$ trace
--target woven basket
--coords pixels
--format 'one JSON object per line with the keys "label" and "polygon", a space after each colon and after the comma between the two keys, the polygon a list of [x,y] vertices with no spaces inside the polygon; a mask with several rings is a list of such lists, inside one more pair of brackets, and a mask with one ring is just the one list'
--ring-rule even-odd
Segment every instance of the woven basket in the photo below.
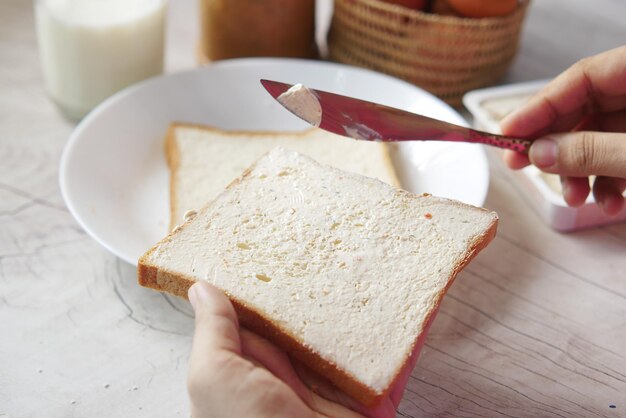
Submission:
{"label": "woven basket", "polygon": [[378,0],[335,0],[335,8],[328,38],[329,58],[335,61],[368,68],[395,76],[417,85],[434,94],[453,106],[460,106],[463,94],[470,90],[495,83],[504,75],[516,54],[523,21],[530,0],[522,0],[517,10],[510,15],[494,18],[466,18],[425,13],[408,9]]}

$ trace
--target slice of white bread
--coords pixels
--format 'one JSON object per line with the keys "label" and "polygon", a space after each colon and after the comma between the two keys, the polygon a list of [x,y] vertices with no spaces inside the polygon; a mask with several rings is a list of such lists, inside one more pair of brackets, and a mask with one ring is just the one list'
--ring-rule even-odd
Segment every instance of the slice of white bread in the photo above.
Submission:
{"label": "slice of white bread", "polygon": [[138,277],[140,285],[185,297],[189,287],[197,280],[205,280],[225,291],[237,309],[241,324],[266,337],[365,404],[374,404],[387,394],[455,276],[495,235],[498,218],[494,212],[430,195],[416,195],[397,189],[377,180],[325,166],[295,152],[277,148],[259,160],[213,201],[162,240],[139,259]]}
{"label": "slice of white bread", "polygon": [[226,131],[210,127],[176,123],[171,125],[168,131],[166,142],[166,154],[170,170],[170,228],[182,223],[184,213],[188,210],[197,210],[216,197],[231,182],[259,158],[273,148],[279,146],[293,150],[306,155],[324,164],[331,165],[344,170],[376,178],[395,186],[399,185],[386,144],[351,140],[317,129],[313,129],[302,132],[262,132]]}

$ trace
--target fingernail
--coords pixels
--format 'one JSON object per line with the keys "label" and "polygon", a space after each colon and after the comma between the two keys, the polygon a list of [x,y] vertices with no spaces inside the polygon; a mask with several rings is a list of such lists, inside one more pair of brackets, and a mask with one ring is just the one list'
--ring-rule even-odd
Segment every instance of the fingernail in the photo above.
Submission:
{"label": "fingernail", "polygon": [[195,284],[191,286],[188,291],[188,298],[195,312],[197,301],[197,295],[196,288],[196,284]]}
{"label": "fingernail", "polygon": [[598,202],[602,210],[606,215],[611,216],[615,216],[621,211],[624,204],[624,198],[618,194],[612,194],[607,196],[603,199]]}
{"label": "fingernail", "polygon": [[197,282],[189,288],[188,294],[188,298],[191,304],[195,311],[199,303],[203,303],[201,302],[208,300],[208,295],[204,286],[199,282]]}
{"label": "fingernail", "polygon": [[529,153],[529,158],[534,165],[540,168],[551,167],[556,163],[557,159],[558,145],[554,140],[547,138],[541,139],[534,142],[531,147]]}

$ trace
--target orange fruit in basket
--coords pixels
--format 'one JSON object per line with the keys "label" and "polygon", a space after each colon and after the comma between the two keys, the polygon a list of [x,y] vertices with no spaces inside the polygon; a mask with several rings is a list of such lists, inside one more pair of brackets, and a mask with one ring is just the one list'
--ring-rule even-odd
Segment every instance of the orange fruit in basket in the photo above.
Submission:
{"label": "orange fruit in basket", "polygon": [[424,10],[427,4],[427,0],[383,0],[384,2],[394,4],[411,9],[418,10]]}
{"label": "orange fruit in basket", "polygon": [[519,3],[518,0],[447,0],[448,3],[455,11],[464,16],[469,17],[481,18],[486,17],[494,17],[507,15],[513,12],[517,7]]}

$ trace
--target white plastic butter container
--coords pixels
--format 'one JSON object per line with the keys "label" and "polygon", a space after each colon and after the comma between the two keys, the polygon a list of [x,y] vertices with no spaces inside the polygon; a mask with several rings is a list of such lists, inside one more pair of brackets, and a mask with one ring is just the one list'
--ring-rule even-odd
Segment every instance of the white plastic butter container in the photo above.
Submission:
{"label": "white plastic butter container", "polygon": [[[515,171],[510,171],[527,198],[533,205],[542,219],[555,230],[566,232],[584,228],[626,221],[626,206],[617,216],[608,216],[603,213],[590,194],[584,206],[576,208],[568,207],[563,198],[559,177],[555,175],[544,173],[532,165],[521,170]],[[462,101],[474,118],[473,126],[478,129],[494,133],[500,133],[499,123],[502,119],[547,84],[548,80],[540,80],[530,82],[475,90],[467,93]]]}

